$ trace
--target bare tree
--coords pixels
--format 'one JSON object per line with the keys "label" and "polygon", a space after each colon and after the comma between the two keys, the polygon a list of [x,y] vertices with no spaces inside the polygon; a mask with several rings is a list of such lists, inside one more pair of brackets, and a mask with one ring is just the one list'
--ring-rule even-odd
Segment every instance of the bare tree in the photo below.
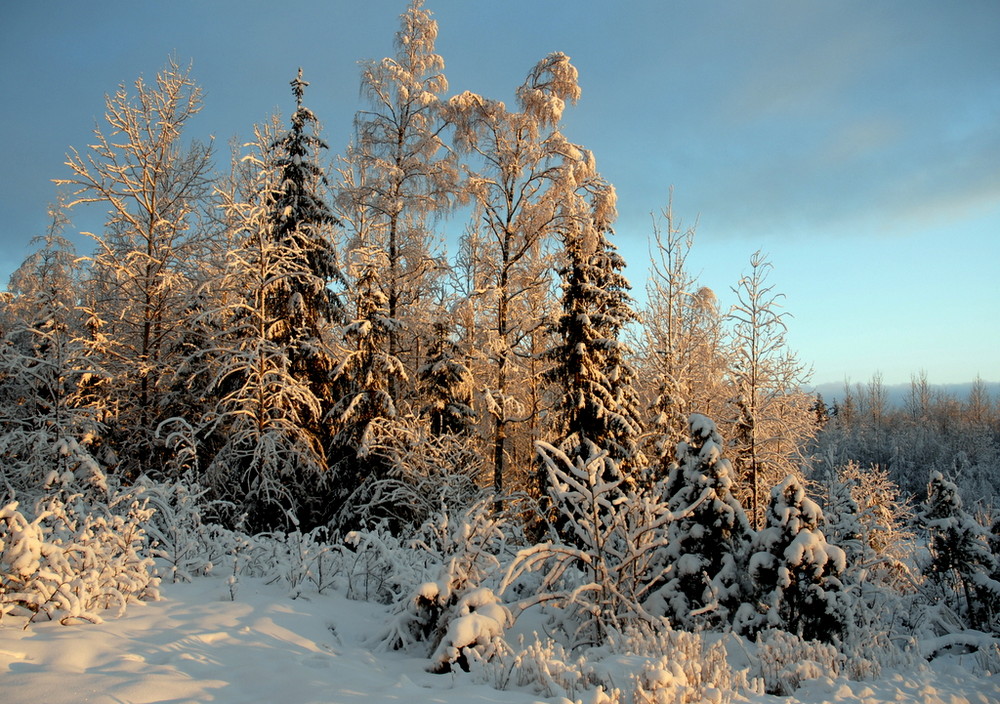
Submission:
{"label": "bare tree", "polygon": [[797,464],[801,445],[816,431],[810,413],[811,398],[798,389],[807,377],[807,371],[788,348],[785,340],[787,312],[780,310],[783,294],[777,293],[767,279],[772,265],[760,251],[751,256],[751,269],[733,290],[738,300],[731,312],[733,348],[729,372],[735,413],[734,462],[741,479],[737,494],[745,504],[748,497],[750,518],[756,528],[762,525],[764,509],[762,499],[768,490],[788,474],[800,474]]}

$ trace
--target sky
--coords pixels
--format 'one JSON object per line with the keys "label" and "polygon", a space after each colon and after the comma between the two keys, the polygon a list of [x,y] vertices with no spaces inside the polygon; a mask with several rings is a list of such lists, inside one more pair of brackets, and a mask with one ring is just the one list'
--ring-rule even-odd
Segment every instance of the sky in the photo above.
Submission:
{"label": "sky", "polygon": [[[439,24],[438,44],[452,95],[466,90],[509,102],[531,67],[551,51],[565,52],[579,71],[583,98],[566,112],[563,131],[569,139],[594,151],[601,174],[617,187],[619,204],[616,238],[638,298],[646,282],[653,219],[672,197],[674,216],[698,228],[688,266],[727,308],[755,250],[764,251],[773,265],[770,278],[788,313],[788,344],[812,370],[813,383],[865,382],[878,372],[886,384],[906,383],[922,370],[933,384],[1000,380],[1000,2],[993,0],[930,1],[692,0],[425,0]],[[351,137],[353,115],[361,106],[358,61],[389,56],[405,0],[284,0],[173,0],[169,2],[48,0],[43,3],[3,2],[0,12],[0,286],[31,251],[30,240],[47,228],[46,210],[57,194],[51,180],[69,175],[64,160],[71,146],[84,151],[104,113],[104,95],[142,75],[151,80],[173,54],[205,90],[205,108],[187,127],[190,138],[215,140],[218,169],[226,169],[230,142],[277,111],[288,117],[294,105],[289,85],[301,65],[309,85],[305,102],[321,119],[332,154],[343,152]],[[74,212],[74,231],[99,226],[100,212]],[[462,230],[464,222],[444,222],[445,236]],[[81,255],[91,250],[87,238],[75,237]]]}

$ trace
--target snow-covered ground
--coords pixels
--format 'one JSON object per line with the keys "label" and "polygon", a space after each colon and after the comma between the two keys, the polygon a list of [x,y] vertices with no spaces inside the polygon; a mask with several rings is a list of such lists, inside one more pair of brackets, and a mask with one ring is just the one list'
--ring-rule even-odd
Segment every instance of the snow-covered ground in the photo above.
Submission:
{"label": "snow-covered ground", "polygon": [[[528,689],[499,692],[465,673],[436,675],[424,671],[428,660],[399,653],[375,652],[368,641],[387,619],[385,607],[329,594],[289,599],[280,588],[247,578],[240,581],[234,602],[225,579],[208,577],[186,584],[163,584],[161,601],[131,606],[125,616],[98,624],[35,623],[23,629],[24,619],[7,617],[0,627],[0,701],[4,704],[76,704],[85,702],[105,704],[216,702],[237,704],[286,702],[292,704],[369,702],[457,704],[550,702],[565,704],[565,698],[544,698]],[[1000,675],[976,676],[973,656],[936,659],[930,666],[885,674],[877,681],[863,682],[825,678],[806,682],[790,697],[737,694],[734,702],[864,702],[902,702],[995,704],[1000,701]]]}

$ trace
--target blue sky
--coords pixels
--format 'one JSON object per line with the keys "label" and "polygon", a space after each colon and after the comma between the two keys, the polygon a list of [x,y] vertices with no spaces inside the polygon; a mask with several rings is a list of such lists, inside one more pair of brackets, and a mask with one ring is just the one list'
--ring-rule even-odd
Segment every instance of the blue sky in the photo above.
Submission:
{"label": "blue sky", "polygon": [[[619,190],[618,244],[629,262],[629,276],[637,289],[645,283],[652,212],[662,210],[672,186],[675,215],[699,226],[690,264],[726,305],[754,250],[763,249],[774,264],[771,280],[787,297],[790,345],[814,370],[814,382],[866,381],[878,370],[888,384],[906,382],[920,369],[936,384],[1000,378],[1000,3],[993,0],[950,2],[887,0],[879,2],[628,0],[614,3],[585,0],[426,0],[440,25],[438,45],[453,93],[468,90],[508,101],[533,64],[552,50],[568,53],[580,72],[583,98],[565,117],[566,136],[594,151],[601,171]],[[254,0],[144,2],[51,0],[39,3],[3,3],[0,16],[0,283],[29,252],[28,241],[47,227],[45,212],[69,146],[84,148],[103,113],[103,95],[140,74],[152,77],[171,53],[193,65],[193,75],[205,90],[205,110],[190,124],[190,137],[216,139],[218,163],[223,168],[229,140],[278,109],[287,116],[292,104],[288,83],[300,65],[311,84],[305,101],[323,121],[332,152],[344,150],[358,103],[358,60],[389,55],[404,0],[259,2]]]}

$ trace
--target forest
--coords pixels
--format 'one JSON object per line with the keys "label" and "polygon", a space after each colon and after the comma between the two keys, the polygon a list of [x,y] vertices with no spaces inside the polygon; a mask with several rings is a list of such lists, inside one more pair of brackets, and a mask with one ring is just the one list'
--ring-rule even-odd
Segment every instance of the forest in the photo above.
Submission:
{"label": "forest", "polygon": [[[752,252],[727,310],[686,264],[697,237],[666,202],[652,220],[645,289],[633,293],[615,242],[615,187],[601,177],[594,154],[562,132],[562,113],[581,97],[577,72],[567,55],[552,52],[528,71],[512,105],[469,92],[449,96],[431,12],[413,0],[400,17],[394,56],[362,64],[360,88],[365,103],[340,155],[333,155],[309,102],[308,71],[291,78],[288,120],[275,115],[223,150],[184,131],[203,103],[193,72],[172,58],[151,81],[140,77],[110,92],[91,144],[70,151],[47,229],[0,297],[0,624],[91,621],[157,595],[160,584],[226,573],[235,593],[240,578],[280,573],[292,592],[335,590],[389,607],[392,616],[379,637],[385,649],[424,653],[435,673],[502,666],[526,655],[505,635],[525,611],[542,609],[549,638],[537,658],[639,642],[717,666],[686,675],[694,693],[713,687],[787,694],[804,676],[796,661],[863,679],[893,665],[960,649],[977,655],[990,672],[1000,667],[1000,405],[979,379],[966,399],[943,394],[919,371],[903,406],[890,403],[879,374],[829,403],[809,390],[809,367],[786,344],[787,317],[766,253]],[[719,665],[710,634],[733,634],[772,654],[771,666],[739,676]],[[105,214],[90,252],[78,253],[66,235],[75,210]],[[654,701],[655,678],[605,701]],[[461,237],[447,241],[444,223],[460,223]]]}

